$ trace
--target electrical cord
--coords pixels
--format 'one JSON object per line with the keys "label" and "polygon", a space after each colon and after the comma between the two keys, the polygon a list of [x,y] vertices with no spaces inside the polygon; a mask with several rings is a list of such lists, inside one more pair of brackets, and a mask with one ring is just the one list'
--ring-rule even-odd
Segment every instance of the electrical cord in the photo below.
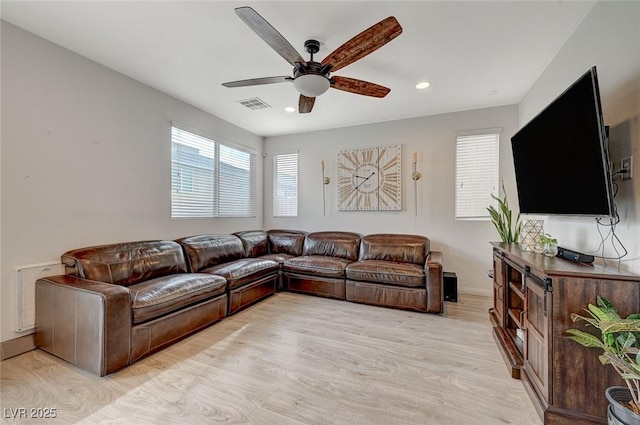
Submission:
{"label": "electrical cord", "polygon": [[[613,203],[613,216],[608,218],[608,222],[603,218],[599,217],[595,219],[596,223],[596,228],[601,239],[601,241],[594,253],[601,251],[601,255],[593,255],[601,259],[602,259],[605,266],[607,265],[606,260],[617,260],[617,267],[620,271],[621,261],[628,253],[626,248],[615,232],[616,226],[620,223],[620,219],[615,201]],[[611,238],[611,245],[617,256],[613,257],[605,257],[605,245],[608,238]],[[614,182],[613,184],[613,197],[615,198],[619,189],[618,184]],[[621,170],[612,174],[612,176],[627,171],[625,170]],[[603,235],[602,228],[608,228],[606,235]],[[622,255],[616,245],[616,241],[623,252]]]}

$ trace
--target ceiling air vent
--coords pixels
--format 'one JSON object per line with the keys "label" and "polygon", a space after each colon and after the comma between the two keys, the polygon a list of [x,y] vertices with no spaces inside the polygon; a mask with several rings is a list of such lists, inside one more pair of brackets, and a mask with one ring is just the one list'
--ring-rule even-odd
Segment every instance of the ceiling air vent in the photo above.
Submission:
{"label": "ceiling air vent", "polygon": [[251,98],[238,101],[239,103],[252,110],[260,110],[272,107],[266,103],[262,100],[256,97],[252,98]]}

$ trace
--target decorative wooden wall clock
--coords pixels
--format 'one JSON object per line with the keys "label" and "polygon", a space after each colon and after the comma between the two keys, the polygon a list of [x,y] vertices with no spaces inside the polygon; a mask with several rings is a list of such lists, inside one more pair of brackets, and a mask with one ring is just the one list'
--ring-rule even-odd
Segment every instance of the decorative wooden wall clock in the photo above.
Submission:
{"label": "decorative wooden wall clock", "polygon": [[375,147],[350,149],[340,151],[338,158],[338,210],[401,210],[401,144],[394,144]]}

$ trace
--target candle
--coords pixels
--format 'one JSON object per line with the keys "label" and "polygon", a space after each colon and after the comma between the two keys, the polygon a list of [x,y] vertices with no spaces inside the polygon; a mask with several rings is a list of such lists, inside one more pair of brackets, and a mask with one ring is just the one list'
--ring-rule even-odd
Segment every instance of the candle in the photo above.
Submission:
{"label": "candle", "polygon": [[413,155],[413,162],[416,163],[417,163],[417,152],[414,152]]}
{"label": "candle", "polygon": [[324,160],[322,160],[321,163],[321,168],[324,172],[325,167],[324,166]]}

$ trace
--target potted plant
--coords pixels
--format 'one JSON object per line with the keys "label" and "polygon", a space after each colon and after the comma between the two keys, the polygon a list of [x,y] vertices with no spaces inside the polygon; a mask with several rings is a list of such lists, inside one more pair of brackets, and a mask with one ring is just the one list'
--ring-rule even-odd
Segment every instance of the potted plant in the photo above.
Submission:
{"label": "potted plant", "polygon": [[492,205],[486,208],[490,212],[491,219],[503,242],[518,242],[519,240],[521,228],[520,213],[517,214],[515,222],[513,222],[513,217],[511,209],[509,207],[507,196],[504,186],[504,182],[501,183],[502,191],[504,195],[502,199],[491,193],[491,197],[497,201],[499,208],[497,209]]}
{"label": "potted plant", "polygon": [[592,347],[602,349],[602,354],[598,357],[603,365],[610,364],[626,383],[627,387],[609,387],[606,391],[606,396],[609,401],[609,424],[640,425],[640,314],[636,313],[622,318],[614,305],[606,299],[597,296],[597,305],[589,304],[587,309],[588,317],[573,313],[571,317],[574,322],[583,320],[599,331],[599,336],[594,335],[578,329],[567,329],[568,337],[586,347]]}
{"label": "potted plant", "polygon": [[543,254],[547,256],[552,257],[556,256],[558,252],[558,242],[556,238],[554,238],[550,235],[546,233],[540,237],[540,241],[542,246]]}

